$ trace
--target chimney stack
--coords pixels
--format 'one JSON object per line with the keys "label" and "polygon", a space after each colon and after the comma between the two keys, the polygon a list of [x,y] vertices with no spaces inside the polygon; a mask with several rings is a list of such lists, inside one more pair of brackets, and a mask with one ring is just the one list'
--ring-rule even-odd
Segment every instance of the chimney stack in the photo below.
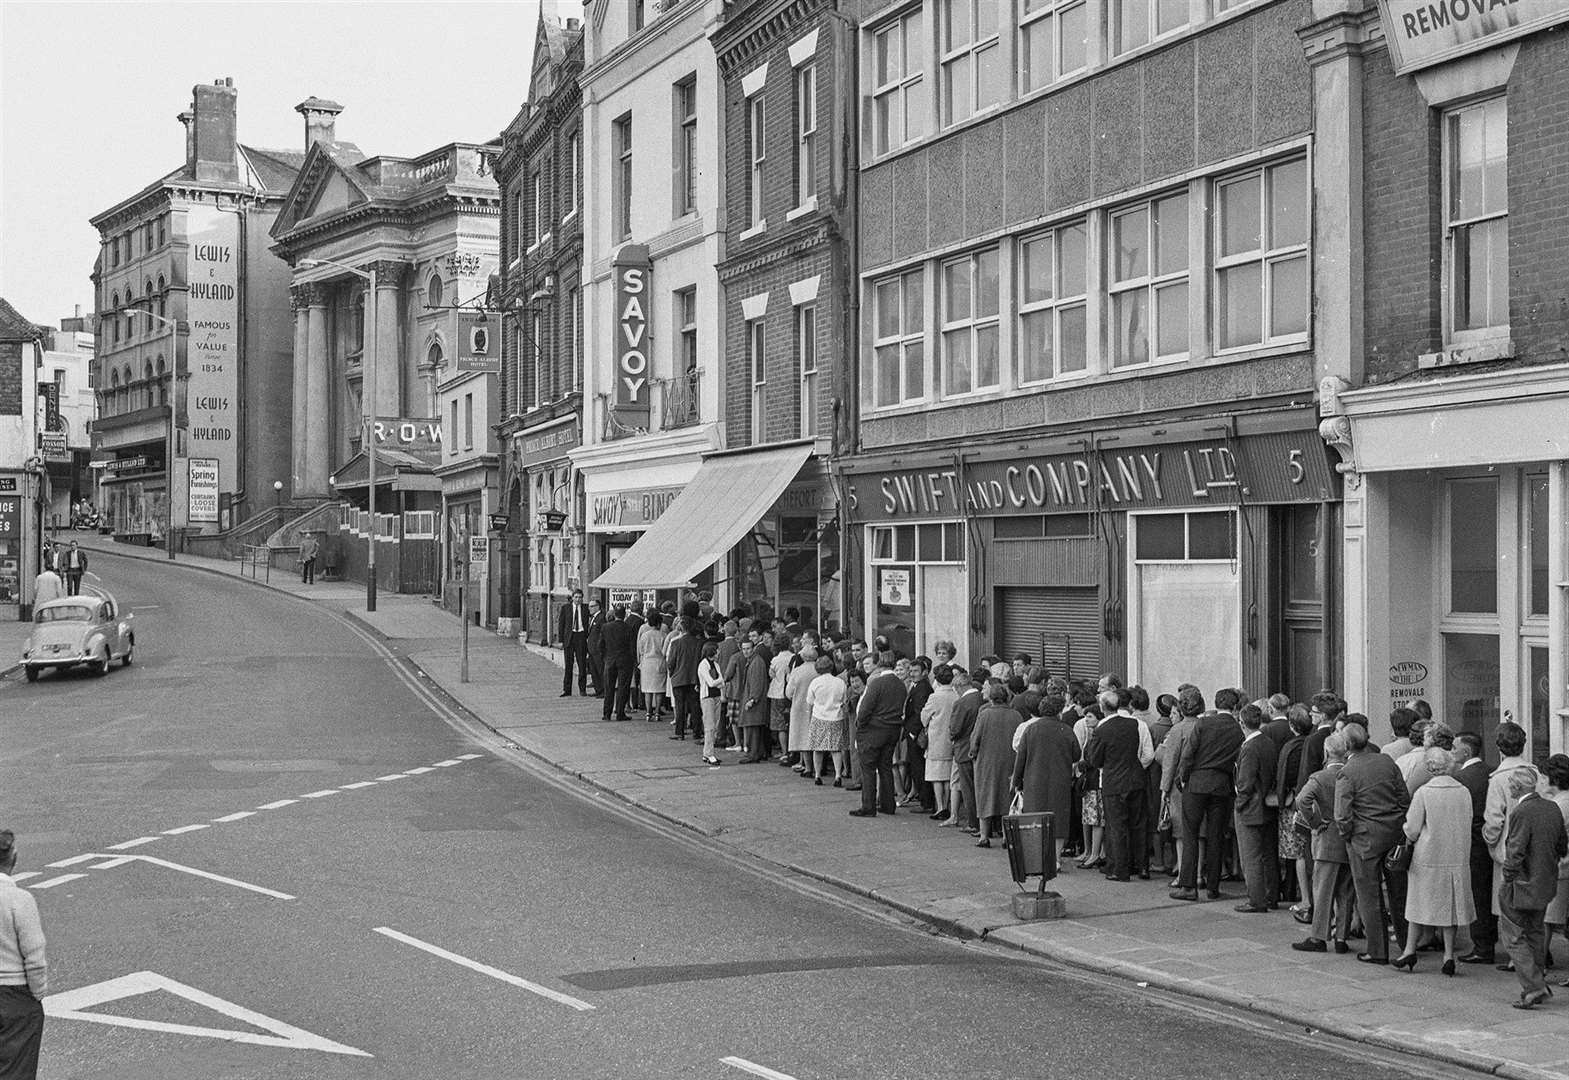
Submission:
{"label": "chimney stack", "polygon": [[296,106],[295,111],[302,115],[305,121],[305,149],[307,153],[316,142],[331,143],[335,141],[335,120],[337,115],[343,111],[344,107],[336,102],[312,96]]}
{"label": "chimney stack", "polygon": [[192,161],[195,179],[202,180],[238,182],[239,176],[237,158],[237,94],[230,79],[214,80],[212,85],[199,84],[193,88]]}
{"label": "chimney stack", "polygon": [[188,109],[178,114],[177,118],[184,128],[185,140],[186,170],[193,176],[195,172],[195,148],[194,113]]}

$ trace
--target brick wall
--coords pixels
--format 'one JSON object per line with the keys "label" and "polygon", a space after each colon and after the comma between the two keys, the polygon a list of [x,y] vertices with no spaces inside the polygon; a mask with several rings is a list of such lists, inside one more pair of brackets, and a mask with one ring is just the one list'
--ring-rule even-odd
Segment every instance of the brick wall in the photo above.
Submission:
{"label": "brick wall", "polygon": [[1569,77],[1569,33],[1540,33],[1524,41],[1509,85],[1509,174],[1511,287],[1510,306],[1511,331],[1519,359],[1532,364],[1569,361]]}
{"label": "brick wall", "polygon": [[23,416],[22,405],[23,383],[23,346],[21,342],[7,341],[0,343],[0,415]]}

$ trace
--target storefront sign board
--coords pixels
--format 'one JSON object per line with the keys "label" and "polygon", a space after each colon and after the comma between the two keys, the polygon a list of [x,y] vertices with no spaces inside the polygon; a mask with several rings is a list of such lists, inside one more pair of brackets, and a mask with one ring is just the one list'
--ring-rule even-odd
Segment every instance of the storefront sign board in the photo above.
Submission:
{"label": "storefront sign board", "polygon": [[570,422],[535,433],[525,433],[519,437],[522,444],[522,463],[528,466],[560,458],[569,450],[578,446],[581,440],[579,421],[575,416]]}
{"label": "storefront sign board", "polygon": [[218,522],[221,463],[215,458],[190,458],[188,462],[188,521],[193,524]]}
{"label": "storefront sign board", "polygon": [[21,535],[22,514],[21,507],[21,500],[19,496],[11,495],[9,496],[0,496],[0,541],[16,539]]}
{"label": "storefront sign board", "polygon": [[443,440],[442,423],[438,418],[392,418],[378,417],[375,423],[375,438],[377,446],[394,448],[414,453],[439,454]]}
{"label": "storefront sign board", "polygon": [[612,353],[616,358],[615,384],[612,399],[613,412],[625,427],[646,430],[649,421],[652,342],[649,330],[652,298],[651,265],[646,246],[629,244],[618,253],[613,268],[613,286]]}
{"label": "storefront sign board", "polygon": [[1325,447],[1315,432],[1290,432],[1224,440],[1122,447],[1071,455],[1021,456],[1006,460],[966,462],[962,471],[951,460],[934,459],[929,466],[849,475],[848,491],[850,517],[858,522],[953,517],[965,512],[982,517],[1172,508],[1325,501],[1339,493]]}
{"label": "storefront sign board", "polygon": [[1500,45],[1569,18],[1569,0],[1379,0],[1383,27],[1397,73],[1404,73]]}
{"label": "storefront sign board", "polygon": [[39,449],[46,461],[69,461],[70,455],[66,433],[62,431],[40,431],[38,435]]}
{"label": "storefront sign board", "polygon": [[218,460],[221,475],[232,480],[238,475],[237,415],[238,407],[238,373],[239,247],[237,214],[194,205],[187,212],[188,245],[187,252],[187,315],[189,330],[185,370],[188,374],[184,402],[185,456]]}
{"label": "storefront sign board", "polygon": [[610,533],[645,529],[656,521],[680,493],[682,488],[677,486],[652,488],[590,495],[588,503],[589,520],[587,532]]}

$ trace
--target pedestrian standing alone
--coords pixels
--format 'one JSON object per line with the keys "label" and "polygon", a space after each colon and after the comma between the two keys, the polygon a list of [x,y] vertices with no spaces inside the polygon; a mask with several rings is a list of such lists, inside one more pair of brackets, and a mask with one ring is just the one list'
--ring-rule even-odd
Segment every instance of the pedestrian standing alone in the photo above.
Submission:
{"label": "pedestrian standing alone", "polygon": [[590,671],[589,654],[589,634],[591,614],[581,589],[574,589],[571,595],[570,602],[559,609],[557,634],[563,653],[564,667],[562,697],[570,696],[575,667],[579,696],[586,696],[587,682]]}
{"label": "pedestrian standing alone", "polygon": [[725,679],[718,662],[719,645],[714,642],[705,642],[702,647],[701,658],[697,666],[698,691],[700,696],[703,734],[703,751],[702,760],[708,765],[716,765],[720,762],[715,753],[715,741],[721,726],[720,720]]}
{"label": "pedestrian standing alone", "polygon": [[[59,556],[59,570],[63,572],[68,593],[73,596],[79,595],[82,579],[88,567],[88,557],[85,551],[80,550],[77,542],[73,540],[66,551]],[[314,569],[312,568],[309,581],[314,582]]]}
{"label": "pedestrian standing alone", "polygon": [[0,1076],[12,1080],[36,1080],[44,1017],[41,1001],[47,991],[47,967],[45,938],[35,898],[16,884],[13,875],[17,858],[14,832],[0,829]]}
{"label": "pedestrian standing alone", "polygon": [[1455,944],[1457,926],[1469,926],[1475,915],[1470,886],[1471,798],[1464,786],[1453,776],[1454,763],[1451,751],[1431,746],[1424,752],[1423,767],[1430,778],[1414,792],[1405,823],[1405,841],[1413,846],[1408,873],[1405,914],[1408,928],[1402,955],[1391,962],[1394,967],[1414,972],[1421,926],[1440,930],[1444,947],[1443,974],[1453,977],[1456,963]]}
{"label": "pedestrian standing alone", "polygon": [[301,534],[298,558],[300,566],[302,584],[314,584],[315,578],[315,565],[319,555],[319,544],[314,534],[308,532]]}

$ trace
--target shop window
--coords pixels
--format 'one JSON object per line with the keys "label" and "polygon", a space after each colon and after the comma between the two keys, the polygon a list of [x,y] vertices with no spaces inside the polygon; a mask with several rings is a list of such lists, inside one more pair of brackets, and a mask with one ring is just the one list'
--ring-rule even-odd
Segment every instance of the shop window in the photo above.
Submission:
{"label": "shop window", "polygon": [[1217,181],[1215,188],[1216,224],[1215,278],[1218,348],[1228,349],[1302,338],[1307,334],[1309,205],[1306,160],[1297,159]]}
{"label": "shop window", "polygon": [[1548,613],[1550,587],[1549,582],[1549,564],[1550,536],[1548,478],[1544,475],[1527,475],[1524,480],[1529,576],[1525,614],[1529,617],[1545,617]]}
{"label": "shop window", "polygon": [[950,397],[998,387],[1000,379],[999,352],[999,256],[996,247],[944,263],[941,270],[942,331],[940,340],[943,395]]}
{"label": "shop window", "polygon": [[816,306],[808,304],[796,309],[796,341],[799,376],[800,427],[799,433],[802,438],[814,438],[818,430],[817,388],[818,376]]}
{"label": "shop window", "polygon": [[878,156],[898,149],[926,134],[928,107],[922,97],[925,41],[922,11],[918,8],[872,31],[870,70],[872,74],[871,106],[872,152]]}
{"label": "shop window", "polygon": [[817,103],[817,72],[815,63],[809,61],[794,70],[795,105],[795,167],[794,190],[796,208],[805,207],[815,198],[816,190]]}
{"label": "shop window", "polygon": [[677,217],[694,211],[697,167],[697,81],[695,73],[674,85],[674,105],[676,136],[674,191],[674,212]]}
{"label": "shop window", "polygon": [[999,16],[1003,5],[996,0],[938,0],[940,83],[943,127],[950,126],[997,105],[1006,94],[1006,77],[999,37]]}
{"label": "shop window", "polygon": [[1493,478],[1454,479],[1448,482],[1449,608],[1450,613],[1498,614],[1498,481]]}
{"label": "shop window", "polygon": [[923,400],[925,395],[924,328],[924,273],[919,269],[878,281],[874,285],[875,322],[874,357],[874,407],[882,407]]}
{"label": "shop window", "polygon": [[1483,733],[1485,747],[1490,750],[1501,718],[1500,643],[1497,634],[1477,633],[1444,633],[1444,655],[1445,719],[1458,731],[1468,730]]}
{"label": "shop window", "polygon": [[614,158],[612,180],[612,239],[617,242],[629,239],[631,235],[631,207],[633,172],[632,116],[629,111],[614,121],[612,127],[612,151]]}
{"label": "shop window", "polygon": [[766,158],[766,121],[764,93],[760,90],[747,99],[747,149],[749,165],[747,176],[747,219],[749,231],[765,227],[763,177]]}
{"label": "shop window", "polygon": [[1446,265],[1448,336],[1453,340],[1478,331],[1495,331],[1508,325],[1508,216],[1507,117],[1505,97],[1497,97],[1445,113],[1442,131],[1445,185],[1444,256]]}
{"label": "shop window", "polygon": [[1020,0],[1018,62],[1021,94],[1033,91],[1086,67],[1089,48],[1089,4],[1081,0]]}
{"label": "shop window", "polygon": [[942,639],[965,641],[968,636],[968,592],[966,580],[964,527],[959,521],[921,525],[880,526],[872,528],[871,549],[872,624],[874,632],[887,636],[895,650],[909,656],[929,650],[932,642]]}
{"label": "shop window", "polygon": [[1232,511],[1137,515],[1135,559],[1139,561],[1229,561],[1237,558],[1236,517]]}
{"label": "shop window", "polygon": [[1130,581],[1130,666],[1134,678],[1154,693],[1173,692],[1181,682],[1191,682],[1209,689],[1238,683],[1240,676],[1241,618],[1241,577],[1236,544],[1236,513],[1216,512],[1129,515],[1134,564]]}
{"label": "shop window", "polygon": [[1085,225],[1081,220],[1023,240],[1020,244],[1019,342],[1017,380],[1021,384],[1041,382],[1057,376],[1084,372],[1087,367],[1087,274]]}
{"label": "shop window", "polygon": [[403,512],[402,518],[403,534],[404,539],[434,539],[436,535],[436,512],[432,510],[412,510]]}
{"label": "shop window", "polygon": [[1113,56],[1129,52],[1187,25],[1189,12],[1189,0],[1112,0],[1111,40]]}
{"label": "shop window", "polygon": [[1188,288],[1188,196],[1184,192],[1112,213],[1110,220],[1110,306],[1112,322],[1112,366],[1122,367],[1184,356],[1189,351]]}

